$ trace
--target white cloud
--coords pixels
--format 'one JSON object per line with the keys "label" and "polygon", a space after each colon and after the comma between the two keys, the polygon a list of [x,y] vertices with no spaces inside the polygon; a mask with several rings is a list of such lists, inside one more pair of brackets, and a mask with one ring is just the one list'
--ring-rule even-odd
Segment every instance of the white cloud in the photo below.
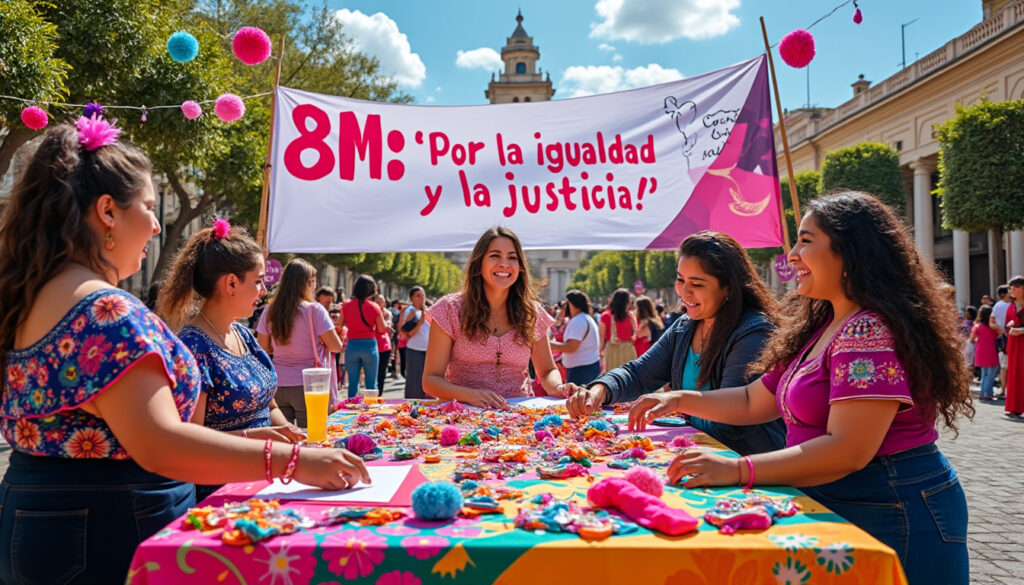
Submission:
{"label": "white cloud", "polygon": [[596,94],[613,92],[643,87],[680,79],[684,76],[676,69],[666,69],[657,64],[650,64],[645,67],[639,67],[626,70],[619,66],[572,66],[566,69],[560,84],[559,91],[568,93],[570,97],[578,97]]}
{"label": "white cloud", "polygon": [[503,62],[500,56],[493,48],[483,47],[474,50],[466,51],[459,50],[457,53],[456,64],[458,68],[471,69],[476,68],[488,70],[494,70],[502,68]]}
{"label": "white cloud", "polygon": [[623,59],[622,55],[619,54],[615,54],[613,57],[613,62],[619,62],[623,60]]}
{"label": "white cloud", "polygon": [[432,96],[427,96],[424,101],[425,101],[425,103],[431,104],[436,102],[436,98]]}
{"label": "white cloud", "polygon": [[606,43],[600,43],[597,48],[604,51],[614,52],[615,51],[615,47]]}
{"label": "white cloud", "polygon": [[395,21],[382,12],[378,12],[372,15],[367,15],[358,10],[340,9],[334,15],[344,25],[343,32],[354,42],[354,48],[360,52],[377,58],[384,72],[392,75],[399,84],[411,87],[419,87],[426,76],[426,68],[418,54],[412,52],[407,36],[400,31]]}
{"label": "white cloud", "polygon": [[732,12],[740,7],[740,0],[645,0],[640,2],[620,0],[598,0],[594,8],[603,22],[591,24],[591,37],[634,42],[645,44],[669,42],[681,37],[697,40],[723,35],[739,24],[739,18]]}

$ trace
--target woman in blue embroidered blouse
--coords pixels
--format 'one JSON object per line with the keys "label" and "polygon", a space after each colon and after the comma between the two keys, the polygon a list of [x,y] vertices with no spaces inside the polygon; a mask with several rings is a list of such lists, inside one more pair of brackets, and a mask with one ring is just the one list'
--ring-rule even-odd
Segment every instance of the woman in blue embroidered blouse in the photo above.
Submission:
{"label": "woman in blue embroidered blouse", "polygon": [[294,448],[290,445],[245,439],[190,423],[201,386],[196,360],[176,336],[136,298],[114,286],[139,270],[151,238],[161,230],[155,216],[150,161],[136,148],[116,142],[118,130],[95,116],[49,129],[13,189],[0,223],[0,365],[4,372],[0,394],[0,430],[13,449],[0,492],[0,580],[7,583],[123,583],[135,546],[194,505],[194,488],[183,480],[211,484],[293,474],[301,482],[328,488],[343,488],[369,478],[360,460],[346,450]]}

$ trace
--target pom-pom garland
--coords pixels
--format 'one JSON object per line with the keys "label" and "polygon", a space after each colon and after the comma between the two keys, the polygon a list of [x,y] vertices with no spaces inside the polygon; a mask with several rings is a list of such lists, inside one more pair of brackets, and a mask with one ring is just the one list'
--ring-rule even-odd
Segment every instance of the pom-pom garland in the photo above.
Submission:
{"label": "pom-pom garland", "polygon": [[200,104],[192,100],[189,100],[181,104],[181,109],[185,117],[190,120],[200,117],[203,113]]}
{"label": "pom-pom garland", "polygon": [[853,18],[853,22],[856,24],[861,24],[863,20],[862,14],[860,9],[858,7],[855,11]]}
{"label": "pom-pom garland", "polygon": [[638,465],[629,469],[625,475],[626,480],[645,492],[656,497],[661,497],[664,491],[664,487],[662,482],[655,471],[648,467],[642,465]]}
{"label": "pom-pom garland", "polygon": [[178,31],[170,36],[167,42],[166,47],[168,53],[173,60],[181,63],[188,62],[194,59],[198,55],[199,45],[197,39],[189,33],[184,31]]}
{"label": "pom-pom garland", "polygon": [[[227,220],[221,218],[214,221],[212,228],[212,233],[215,239],[222,239],[226,237],[230,234],[231,226]],[[363,436],[369,438],[372,444],[373,440],[367,435],[360,433],[358,433],[349,438],[350,442],[355,436]],[[362,453],[352,452],[358,455]],[[370,448],[371,450],[375,443]],[[351,447],[349,450],[352,451]]]}
{"label": "pom-pom garland", "polygon": [[448,520],[454,518],[463,507],[463,497],[458,487],[453,483],[442,481],[424,483],[417,487],[411,495],[413,513],[419,518],[425,520]]}
{"label": "pom-pom garland", "polygon": [[232,47],[235,55],[239,60],[248,65],[256,65],[266,60],[271,55],[271,41],[269,36],[261,29],[254,27],[243,27],[236,32],[232,42]]}
{"label": "pom-pom garland", "polygon": [[103,146],[109,145],[117,143],[117,138],[121,131],[120,129],[113,126],[98,116],[94,116],[90,118],[79,117],[76,123],[78,130],[80,144],[87,151],[93,151]]}
{"label": "pom-pom garland", "polygon": [[789,65],[795,68],[802,68],[809,64],[815,55],[815,48],[813,36],[807,31],[800,28],[789,33],[783,37],[779,45],[779,52],[782,59]]}
{"label": "pom-pom garland", "polygon": [[20,117],[25,126],[34,130],[39,130],[47,126],[48,122],[48,115],[45,110],[36,106],[28,106],[22,110]]}
{"label": "pom-pom garland", "polygon": [[241,98],[235,94],[225,93],[218,97],[215,103],[214,111],[220,120],[228,123],[233,122],[241,118],[245,112],[245,105]]}
{"label": "pom-pom garland", "polygon": [[89,118],[93,117],[94,115],[101,116],[104,114],[104,109],[101,104],[94,102],[88,102],[84,107],[84,117]]}
{"label": "pom-pom garland", "polygon": [[457,427],[451,425],[447,425],[441,429],[440,436],[440,442],[441,446],[450,446],[455,445],[459,441],[461,434]]}

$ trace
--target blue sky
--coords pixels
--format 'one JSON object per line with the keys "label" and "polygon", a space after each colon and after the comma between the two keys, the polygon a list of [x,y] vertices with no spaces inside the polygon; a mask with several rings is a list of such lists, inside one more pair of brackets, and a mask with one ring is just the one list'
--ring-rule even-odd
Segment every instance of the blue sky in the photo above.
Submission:
{"label": "blue sky", "polygon": [[[483,93],[493,71],[499,71],[497,55],[514,28],[516,11],[522,9],[524,27],[542,51],[538,66],[551,75],[558,99],[633,88],[696,75],[747,59],[764,52],[758,17],[764,15],[771,43],[795,28],[805,28],[844,0],[450,0],[432,2],[408,0],[329,0],[329,4],[361,50],[375,56],[419,105],[476,105],[487,103]],[[816,55],[809,67],[811,106],[835,107],[849,99],[858,73],[876,84],[899,71],[901,58],[901,24],[918,19],[905,28],[907,64],[922,57],[970,29],[982,19],[981,0],[857,0],[864,17],[861,25],[853,23],[853,1],[810,29],[816,40]],[[785,65],[774,53],[783,107],[791,109],[806,105],[808,73]]]}

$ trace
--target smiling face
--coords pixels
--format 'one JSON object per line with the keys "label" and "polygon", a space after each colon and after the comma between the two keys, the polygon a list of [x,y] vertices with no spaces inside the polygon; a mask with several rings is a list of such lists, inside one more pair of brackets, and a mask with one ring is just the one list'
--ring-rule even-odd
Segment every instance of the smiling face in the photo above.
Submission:
{"label": "smiling face", "polygon": [[507,290],[516,282],[520,275],[521,267],[519,255],[512,240],[503,236],[499,236],[492,239],[488,246],[481,263],[481,274],[485,287],[494,290]]}
{"label": "smiling face", "polygon": [[720,307],[724,304],[727,290],[718,279],[704,271],[699,259],[691,256],[681,256],[677,268],[676,291],[686,308],[686,312],[693,320],[714,319]]}
{"label": "smiling face", "polygon": [[117,269],[119,278],[124,279],[140,270],[143,259],[148,255],[150,240],[162,230],[154,212],[156,200],[151,180],[147,176],[143,182],[143,188],[132,200],[128,207],[123,209],[115,205],[111,208],[115,222],[112,234],[115,241],[115,249],[107,251],[102,245],[105,232],[100,236],[102,252]]}
{"label": "smiling face", "polygon": [[842,277],[844,269],[842,257],[831,248],[832,240],[820,227],[813,214],[806,214],[800,224],[797,243],[792,249],[788,257],[789,263],[796,269],[797,289],[798,294],[815,299],[831,300],[845,295],[842,283]]}
{"label": "smiling face", "polygon": [[265,262],[262,255],[258,255],[256,265],[253,269],[245,273],[242,280],[235,282],[234,306],[237,310],[237,318],[247,318],[251,316],[257,307],[260,300],[267,292],[263,280],[265,276]]}

